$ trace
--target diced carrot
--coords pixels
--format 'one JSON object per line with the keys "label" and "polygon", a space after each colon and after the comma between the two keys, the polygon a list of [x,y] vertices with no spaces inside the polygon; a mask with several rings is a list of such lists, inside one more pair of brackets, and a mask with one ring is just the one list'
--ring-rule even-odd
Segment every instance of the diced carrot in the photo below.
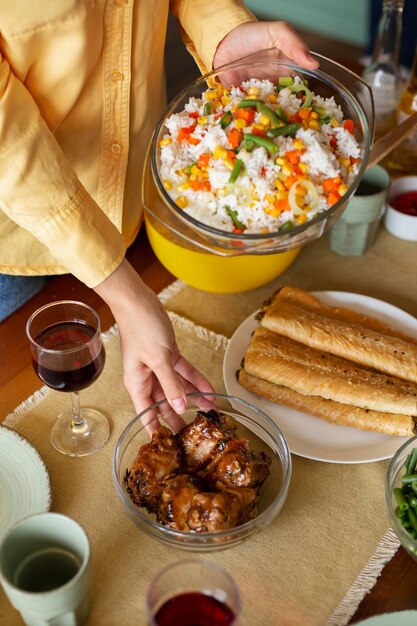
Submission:
{"label": "diced carrot", "polygon": [[249,126],[253,121],[255,116],[255,111],[250,108],[238,108],[236,112],[236,119],[244,119]]}
{"label": "diced carrot", "polygon": [[311,111],[311,109],[307,108],[305,109],[300,109],[298,113],[299,117],[302,119],[306,120],[309,118]]}
{"label": "diced carrot", "polygon": [[232,230],[233,233],[239,234],[243,234],[244,232],[244,230],[240,228],[234,227]]}
{"label": "diced carrot", "polygon": [[335,148],[336,146],[337,148],[337,141],[336,137],[332,137],[330,140],[330,145]]}
{"label": "diced carrot", "polygon": [[241,141],[242,135],[241,131],[235,128],[234,128],[229,132],[228,137],[229,143],[232,148],[236,148],[240,145]]}
{"label": "diced carrot", "polygon": [[323,189],[324,187],[325,192],[329,193],[333,190],[337,188],[341,183],[341,179],[337,177],[335,178],[329,178],[322,181]]}
{"label": "diced carrot", "polygon": [[340,201],[341,195],[336,190],[332,190],[334,191],[331,191],[328,197],[328,202],[332,207],[339,199]]}
{"label": "diced carrot", "polygon": [[251,133],[258,136],[263,137],[267,136],[266,135],[265,130],[254,127],[251,128]]}
{"label": "diced carrot", "polygon": [[189,143],[193,145],[198,145],[201,141],[202,140],[196,137],[190,136],[188,140]]}
{"label": "diced carrot", "polygon": [[179,129],[178,136],[178,141],[180,142],[184,140],[189,141],[190,136],[193,131],[194,131],[196,127],[196,123],[192,125],[187,127],[182,127]]}
{"label": "diced carrot", "polygon": [[200,181],[196,180],[198,181],[193,181],[191,182],[191,186],[194,191],[200,191],[198,190],[207,191],[211,191],[211,185],[209,181],[208,180],[202,181]]}
{"label": "diced carrot", "polygon": [[210,154],[208,153],[204,153],[200,155],[198,161],[198,167],[202,168],[203,167],[208,167],[210,159]]}
{"label": "diced carrot", "polygon": [[274,206],[278,211],[282,211],[281,212],[290,210],[290,207],[288,199],[282,199],[278,200],[278,199],[274,201]]}
{"label": "diced carrot", "polygon": [[343,126],[347,131],[353,135],[354,133],[355,126],[353,120],[351,119],[346,119],[343,124]]}
{"label": "diced carrot", "polygon": [[353,164],[357,163],[360,160],[357,158],[355,158],[351,156],[350,159],[350,163]]}
{"label": "diced carrot", "polygon": [[189,112],[191,113],[187,113],[188,117],[190,117],[196,119],[201,116],[200,115],[198,112]]}
{"label": "diced carrot", "polygon": [[288,176],[283,182],[286,189],[289,190],[293,184],[297,181],[299,177],[294,175],[290,175],[292,176]]}
{"label": "diced carrot", "polygon": [[231,159],[233,160],[237,158],[237,155],[235,151],[233,150],[227,150],[226,154],[227,158]]}
{"label": "diced carrot", "polygon": [[291,115],[289,119],[290,124],[291,123],[295,123],[298,122],[298,124],[301,120],[300,114],[296,113],[292,115]]}
{"label": "diced carrot", "polygon": [[285,153],[285,157],[287,157],[290,162],[291,163],[295,165],[299,163],[300,160],[299,155],[299,151],[297,150],[292,150]]}

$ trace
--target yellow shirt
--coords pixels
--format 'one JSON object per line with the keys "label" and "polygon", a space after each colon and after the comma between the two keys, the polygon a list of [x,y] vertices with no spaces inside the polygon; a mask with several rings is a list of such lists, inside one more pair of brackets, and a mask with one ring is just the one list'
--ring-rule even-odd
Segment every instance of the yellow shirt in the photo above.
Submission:
{"label": "yellow shirt", "polygon": [[103,281],[121,262],[127,245],[132,242],[140,225],[142,210],[140,194],[144,156],[152,131],[164,109],[163,54],[169,8],[180,22],[187,45],[202,71],[211,67],[217,45],[232,28],[254,18],[240,0],[20,0],[0,4],[0,273],[41,275],[70,272],[92,287]]}

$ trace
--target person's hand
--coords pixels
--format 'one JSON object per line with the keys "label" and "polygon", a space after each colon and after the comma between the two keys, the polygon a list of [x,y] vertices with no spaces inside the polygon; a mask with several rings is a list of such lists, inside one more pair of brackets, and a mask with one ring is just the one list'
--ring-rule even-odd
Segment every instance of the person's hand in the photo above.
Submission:
{"label": "person's hand", "polygon": [[289,23],[284,21],[252,21],[241,24],[233,29],[219,44],[213,62],[214,69],[238,59],[259,51],[272,48],[278,48],[290,59],[298,65],[307,69],[315,69],[320,65],[309,53],[308,46]]}
{"label": "person's hand", "polygon": [[[117,322],[121,341],[124,383],[132,399],[136,412],[139,413],[159,400],[167,398],[169,405],[163,413],[175,432],[185,423],[177,416],[184,411],[187,405],[186,392],[194,392],[213,393],[214,389],[202,374],[180,354],[176,341],[172,325],[166,312],[160,301],[153,291],[146,286],[132,267],[125,259],[115,272],[94,289],[109,305]],[[207,400],[199,404],[200,408],[212,408],[212,404]],[[147,424],[156,414],[147,416]]]}

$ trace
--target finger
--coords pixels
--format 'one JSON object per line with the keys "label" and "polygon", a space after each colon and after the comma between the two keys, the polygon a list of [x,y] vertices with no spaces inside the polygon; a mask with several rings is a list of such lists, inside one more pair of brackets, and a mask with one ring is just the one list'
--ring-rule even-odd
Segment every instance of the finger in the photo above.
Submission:
{"label": "finger", "polygon": [[302,38],[298,34],[291,24],[282,21],[279,25],[279,30],[282,31],[279,36],[276,37],[275,45],[282,50],[286,56],[294,61],[299,65],[311,69],[315,69],[319,67],[319,62],[311,55],[308,47]]}
{"label": "finger", "polygon": [[[173,432],[176,433],[183,428],[187,423],[176,413],[168,402],[162,402],[158,407],[160,415],[164,420],[170,427]],[[159,384],[153,395],[155,403],[161,400],[165,400],[164,392],[163,391]]]}

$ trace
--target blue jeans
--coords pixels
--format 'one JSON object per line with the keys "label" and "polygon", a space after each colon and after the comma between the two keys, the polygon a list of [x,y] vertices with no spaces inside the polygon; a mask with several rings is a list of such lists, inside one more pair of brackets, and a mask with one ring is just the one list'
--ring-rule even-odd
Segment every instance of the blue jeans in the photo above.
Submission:
{"label": "blue jeans", "polygon": [[50,276],[15,276],[4,274],[0,274],[0,322],[4,320],[29,300],[41,290],[51,278]]}

